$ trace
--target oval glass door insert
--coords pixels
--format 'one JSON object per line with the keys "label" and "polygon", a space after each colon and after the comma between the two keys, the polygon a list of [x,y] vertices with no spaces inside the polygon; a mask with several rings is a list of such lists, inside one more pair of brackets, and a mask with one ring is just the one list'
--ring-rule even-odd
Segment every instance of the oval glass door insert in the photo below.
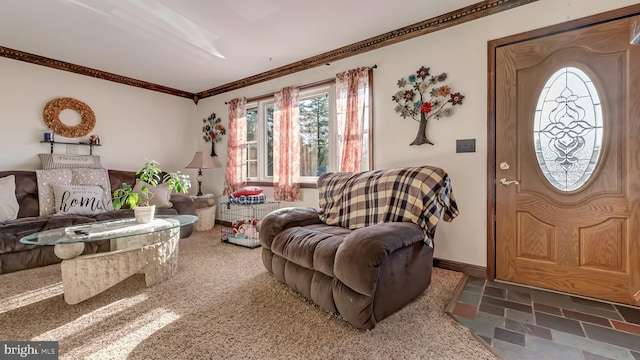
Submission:
{"label": "oval glass door insert", "polygon": [[533,135],[537,160],[542,171],[547,180],[558,190],[567,192],[577,190],[586,183],[593,173],[600,156],[603,137],[603,120],[600,99],[593,83],[586,73],[575,67],[564,67],[556,72],[549,78],[541,92],[538,100],[534,117]]}

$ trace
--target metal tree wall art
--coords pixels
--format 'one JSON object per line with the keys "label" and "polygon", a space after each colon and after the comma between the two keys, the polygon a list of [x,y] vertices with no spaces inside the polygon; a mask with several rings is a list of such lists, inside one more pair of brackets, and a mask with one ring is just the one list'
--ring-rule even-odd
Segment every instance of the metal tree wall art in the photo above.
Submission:
{"label": "metal tree wall art", "polygon": [[222,141],[222,136],[226,134],[226,130],[221,123],[221,118],[214,113],[213,112],[210,116],[202,120],[203,124],[202,130],[203,134],[203,138],[205,142],[211,142],[212,145],[211,156],[218,156],[215,152],[215,143]]}
{"label": "metal tree wall art", "polygon": [[426,133],[428,120],[432,118],[438,119],[444,116],[448,116],[452,114],[452,106],[461,105],[464,98],[459,92],[453,93],[449,86],[441,83],[447,79],[447,74],[431,75],[430,68],[423,66],[417,70],[416,74],[412,74],[403,79],[398,80],[397,84],[400,89],[392,96],[392,100],[398,103],[394,110],[404,118],[410,117],[419,122],[419,127],[417,135],[415,139],[410,145],[435,144],[429,140]]}

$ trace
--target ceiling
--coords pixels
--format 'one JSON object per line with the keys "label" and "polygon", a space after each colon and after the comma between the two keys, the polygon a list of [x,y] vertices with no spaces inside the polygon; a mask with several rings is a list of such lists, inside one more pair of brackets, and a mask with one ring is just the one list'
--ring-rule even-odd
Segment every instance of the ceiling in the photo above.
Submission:
{"label": "ceiling", "polygon": [[120,0],[0,0],[0,46],[184,91],[196,93],[290,64],[467,6],[474,4],[479,0],[402,0],[398,1],[362,0]]}

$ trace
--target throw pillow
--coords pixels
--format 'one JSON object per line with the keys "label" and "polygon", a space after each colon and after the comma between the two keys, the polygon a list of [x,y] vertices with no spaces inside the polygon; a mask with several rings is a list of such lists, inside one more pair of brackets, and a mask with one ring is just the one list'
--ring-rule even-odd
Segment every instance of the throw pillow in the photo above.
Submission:
{"label": "throw pillow", "polygon": [[235,204],[242,205],[246,205],[261,204],[266,202],[266,195],[264,194],[253,195],[241,196],[235,197],[230,194],[228,197],[230,203]]}
{"label": "throw pillow", "polygon": [[42,169],[47,170],[51,169],[72,168],[102,168],[100,161],[100,156],[86,155],[76,155],[54,154],[38,154],[42,165]]}
{"label": "throw pillow", "polygon": [[237,190],[231,194],[233,197],[248,196],[258,195],[262,193],[263,193],[263,189],[259,187],[252,186],[248,186]]}
{"label": "throw pillow", "polygon": [[39,216],[51,215],[55,213],[55,206],[53,190],[51,185],[56,184],[70,184],[72,181],[72,169],[52,169],[50,170],[36,170],[39,204]]}
{"label": "throw pillow", "polygon": [[0,179],[0,222],[16,219],[19,209],[19,205],[16,198],[15,193],[15,175],[10,175]]}
{"label": "throw pillow", "polygon": [[100,186],[103,190],[103,202],[105,211],[109,211],[113,210],[112,201],[112,195],[110,181],[108,171],[107,169],[99,169],[80,168],[76,169],[71,169],[72,175],[72,184],[83,185],[93,185]]}
{"label": "throw pillow", "polygon": [[148,192],[150,198],[149,205],[156,205],[157,208],[169,208],[174,205],[170,202],[171,193],[168,183],[162,183],[155,187],[149,185],[145,182],[137,179],[133,191],[137,193],[141,192],[143,185],[147,184],[147,188]]}
{"label": "throw pillow", "polygon": [[68,215],[72,214],[77,215],[91,215],[105,212],[103,201],[103,187],[92,185],[52,185],[54,194],[56,214],[61,214]]}

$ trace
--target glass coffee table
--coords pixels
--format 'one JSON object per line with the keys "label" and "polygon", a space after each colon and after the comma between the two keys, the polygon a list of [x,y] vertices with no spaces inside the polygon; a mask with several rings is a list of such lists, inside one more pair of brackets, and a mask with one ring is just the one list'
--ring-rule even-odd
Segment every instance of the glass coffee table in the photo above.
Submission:
{"label": "glass coffee table", "polygon": [[[138,224],[134,218],[103,221],[43,231],[21,238],[20,243],[33,245],[54,246],[55,255],[62,259],[61,267],[65,301],[69,304],[76,304],[90,298],[122,281],[136,273],[145,273],[145,283],[148,287],[171,278],[177,272],[180,227],[197,222],[198,217],[190,215],[178,215],[174,216],[156,216],[154,220],[147,224]],[[85,255],[81,255],[84,249],[84,242],[111,240],[111,251]]]}

